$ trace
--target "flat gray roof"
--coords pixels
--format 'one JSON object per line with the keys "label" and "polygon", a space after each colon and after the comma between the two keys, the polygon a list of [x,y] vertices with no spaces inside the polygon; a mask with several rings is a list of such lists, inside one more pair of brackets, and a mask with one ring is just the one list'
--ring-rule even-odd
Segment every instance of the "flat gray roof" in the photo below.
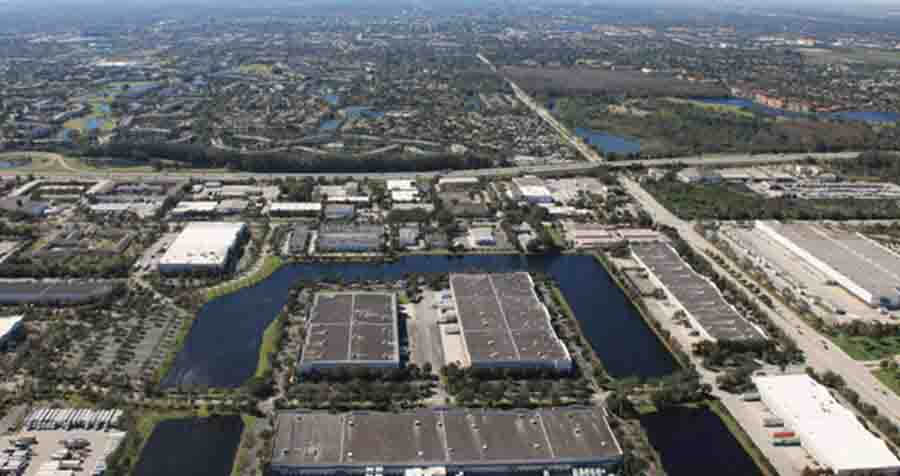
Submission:
{"label": "flat gray roof", "polygon": [[304,467],[472,465],[509,464],[548,464],[570,462],[605,462],[619,458],[622,452],[607,423],[604,412],[601,408],[570,407],[554,409],[502,411],[498,410],[424,409],[401,413],[356,412],[341,414],[330,414],[322,412],[282,412],[277,416],[273,460],[273,466]]}
{"label": "flat gray roof", "polygon": [[307,337],[300,361],[302,368],[314,367],[318,365],[363,364],[367,362],[391,362],[399,364],[398,320],[396,308],[396,296],[392,293],[362,292],[350,293],[317,293],[308,323]]}
{"label": "flat gray roof", "polygon": [[810,224],[800,223],[783,224],[776,222],[764,222],[771,228],[824,263],[845,276],[870,293],[876,298],[897,296],[900,285],[900,256],[857,233]]}
{"label": "flat gray roof", "polygon": [[633,246],[633,251],[637,256],[687,310],[711,337],[717,340],[740,340],[761,339],[765,337],[731,306],[724,299],[718,291],[709,281],[692,270],[667,243],[645,243]]}
{"label": "flat gray roof", "polygon": [[527,272],[500,274],[451,274],[450,281],[462,333],[471,363],[510,363],[533,362],[537,364],[564,361],[572,362],[564,345],[551,326],[548,312],[535,293],[533,281]]}

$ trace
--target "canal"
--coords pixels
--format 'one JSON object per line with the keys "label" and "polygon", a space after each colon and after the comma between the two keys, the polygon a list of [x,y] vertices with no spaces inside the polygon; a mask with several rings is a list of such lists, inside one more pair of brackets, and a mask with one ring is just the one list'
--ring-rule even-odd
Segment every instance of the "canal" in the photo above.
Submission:
{"label": "canal", "polygon": [[726,475],[733,476],[762,476],[761,472],[754,462],[718,416],[707,408],[674,407],[653,414],[641,416],[641,424],[647,432],[650,443],[659,453],[665,471],[668,476]]}
{"label": "canal", "polygon": [[396,280],[409,273],[492,272],[530,271],[546,273],[555,279],[581,324],[585,336],[610,374],[615,377],[637,376],[645,379],[667,375],[675,370],[677,364],[640,316],[638,312],[595,257],[580,255],[535,256],[511,255],[480,255],[459,257],[435,256],[405,256],[392,263],[332,263],[294,264],[283,267],[263,282],[208,302],[200,311],[172,367],[162,383],[166,389],[186,384],[223,388],[234,388],[242,385],[255,373],[263,331],[286,304],[291,287],[300,280],[315,281],[336,277],[346,280]]}
{"label": "canal", "polygon": [[239,415],[205,417],[203,418],[182,418],[163,421],[157,425],[142,451],[133,472],[134,476],[173,476],[180,475],[203,476],[226,476],[230,474],[243,430],[243,422]]}

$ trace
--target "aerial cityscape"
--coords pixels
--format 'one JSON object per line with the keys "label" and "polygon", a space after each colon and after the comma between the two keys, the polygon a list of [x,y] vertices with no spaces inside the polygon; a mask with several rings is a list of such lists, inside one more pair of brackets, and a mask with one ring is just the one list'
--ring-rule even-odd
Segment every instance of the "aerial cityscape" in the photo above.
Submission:
{"label": "aerial cityscape", "polygon": [[482,0],[275,0],[271,2],[0,0],[0,444],[0,476],[900,476],[900,5],[891,1],[821,2]]}

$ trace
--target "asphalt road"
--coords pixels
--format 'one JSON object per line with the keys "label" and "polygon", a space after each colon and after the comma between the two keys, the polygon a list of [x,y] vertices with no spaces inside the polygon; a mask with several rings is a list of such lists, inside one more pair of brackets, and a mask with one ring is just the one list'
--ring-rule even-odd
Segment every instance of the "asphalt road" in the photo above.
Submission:
{"label": "asphalt road", "polygon": [[[379,172],[357,173],[294,173],[208,172],[197,171],[148,173],[144,171],[136,172],[104,172],[100,170],[81,170],[68,164],[61,156],[57,155],[55,159],[63,170],[45,171],[35,171],[11,169],[0,170],[0,176],[11,176],[32,173],[37,176],[52,176],[58,178],[73,178],[84,177],[129,180],[155,179],[161,177],[184,178],[196,178],[206,180],[245,178],[267,179],[295,177],[306,177],[331,179],[342,178],[397,179],[423,177],[492,177],[515,176],[526,174],[542,174],[587,172],[599,167],[622,168],[638,165],[653,167],[676,165],[742,166],[761,165],[799,161],[811,157],[823,160],[845,160],[854,158],[861,152],[843,152],[845,153],[777,154],[751,155],[747,154],[723,154],[657,159],[618,161],[612,162],[582,162],[567,164],[520,167],[492,168],[472,170],[447,170],[427,172]],[[11,155],[20,156],[27,152],[0,154],[0,158]]]}
{"label": "asphalt road", "polygon": [[[853,359],[818,333],[793,311],[782,304],[775,296],[769,295],[775,306],[773,310],[762,304],[754,294],[746,290],[740,282],[719,266],[715,261],[709,260],[716,271],[729,280],[759,304],[770,320],[780,327],[786,334],[793,338],[800,349],[805,353],[808,365],[820,373],[830,369],[843,378],[848,386],[858,392],[861,401],[874,405],[882,415],[886,416],[896,424],[900,424],[900,398],[875,378],[864,363]],[[710,250],[728,260],[725,256],[720,254],[705,238],[695,231],[692,224],[677,217],[666,209],[638,184],[632,180],[623,177],[622,182],[627,192],[637,200],[656,222],[671,226],[677,229],[681,237],[699,253],[705,254],[704,250]],[[752,282],[752,278],[743,274],[739,266],[733,265],[743,277]],[[768,291],[762,290],[768,295]]]}

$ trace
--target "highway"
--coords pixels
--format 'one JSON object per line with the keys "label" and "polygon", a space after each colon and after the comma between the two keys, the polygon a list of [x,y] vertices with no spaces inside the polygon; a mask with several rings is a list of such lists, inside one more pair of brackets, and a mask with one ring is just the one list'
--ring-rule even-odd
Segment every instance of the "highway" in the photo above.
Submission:
{"label": "highway", "polygon": [[[428,178],[449,176],[506,177],[530,174],[585,173],[597,168],[625,168],[634,166],[663,167],[675,165],[698,166],[745,166],[795,162],[811,157],[822,160],[844,160],[856,158],[860,152],[825,153],[771,154],[750,155],[746,154],[722,154],[654,159],[607,162],[581,162],[536,166],[490,168],[470,170],[443,170],[427,172],[376,172],[354,173],[259,173],[235,171],[231,172],[211,171],[206,173],[202,170],[149,172],[145,171],[126,171],[106,172],[101,169],[93,170],[81,169],[72,165],[62,155],[44,152],[30,152],[36,155],[52,157],[57,165],[56,169],[38,170],[10,168],[0,170],[0,176],[10,176],[26,174],[64,178],[92,177],[97,178],[130,180],[153,179],[162,177],[183,178],[197,178],[207,180],[246,178],[267,179],[292,177],[297,178],[307,177],[331,179],[340,178],[397,179],[423,177]],[[21,157],[29,152],[0,153],[0,158]]]}
{"label": "highway", "polygon": [[[518,99],[521,101],[540,117],[552,128],[567,142],[571,144],[588,162],[603,162],[602,158],[595,149],[587,144],[565,126],[557,120],[555,116],[542,105],[537,102],[511,79],[504,77],[504,78],[512,88]],[[483,54],[479,53],[477,57],[491,68],[496,73],[500,74],[498,70]]]}
{"label": "highway", "polygon": [[[806,356],[807,364],[819,372],[830,370],[840,375],[849,387],[858,393],[861,401],[874,405],[882,415],[892,420],[894,424],[900,424],[900,398],[875,378],[866,367],[865,363],[854,360],[835,345],[819,334],[798,315],[766,290],[761,291],[772,299],[775,309],[768,308],[752,293],[747,290],[741,283],[714,261],[708,260],[719,274],[726,278],[753,299],[766,314],[768,318],[793,339]],[[657,223],[674,227],[685,241],[697,252],[704,255],[706,250],[710,250],[729,262],[729,258],[717,252],[713,245],[695,230],[692,224],[677,217],[665,208],[636,182],[622,177],[621,181],[627,192],[638,201]],[[741,276],[752,283],[753,279],[743,273],[737,264],[731,263]]]}

